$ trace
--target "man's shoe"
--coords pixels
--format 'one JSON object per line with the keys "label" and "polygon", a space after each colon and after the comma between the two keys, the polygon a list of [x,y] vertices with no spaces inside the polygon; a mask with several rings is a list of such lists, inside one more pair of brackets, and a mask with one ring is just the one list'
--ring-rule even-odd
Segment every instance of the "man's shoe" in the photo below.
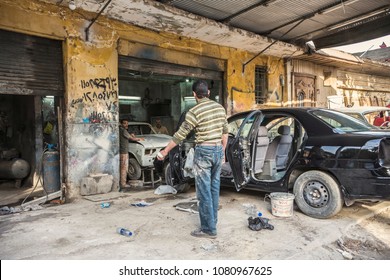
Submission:
{"label": "man's shoe", "polygon": [[191,232],[191,234],[192,236],[197,237],[213,239],[217,238],[217,235],[215,234],[211,234],[203,232],[201,229],[198,229]]}

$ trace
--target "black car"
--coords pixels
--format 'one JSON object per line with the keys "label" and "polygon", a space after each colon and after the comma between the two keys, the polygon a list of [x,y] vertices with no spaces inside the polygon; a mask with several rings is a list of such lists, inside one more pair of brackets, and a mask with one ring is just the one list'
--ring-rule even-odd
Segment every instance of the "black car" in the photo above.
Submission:
{"label": "black car", "polygon": [[[226,151],[226,162],[222,165],[221,178],[221,186],[235,186],[238,191],[244,188],[270,192],[294,192],[295,202],[303,213],[316,218],[330,218],[342,209],[344,203],[348,206],[358,200],[390,200],[390,132],[383,130],[373,130],[373,127],[337,111],[317,108],[272,108],[239,113],[229,117],[229,139]],[[167,183],[173,186],[181,186],[193,179],[184,175],[184,168],[187,152],[196,145],[192,136],[169,152],[169,164],[165,175]]]}

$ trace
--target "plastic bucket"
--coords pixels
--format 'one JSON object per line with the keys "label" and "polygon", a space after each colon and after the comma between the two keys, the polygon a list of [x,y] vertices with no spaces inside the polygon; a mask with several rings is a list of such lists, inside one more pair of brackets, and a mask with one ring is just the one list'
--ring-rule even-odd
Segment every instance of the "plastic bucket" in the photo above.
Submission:
{"label": "plastic bucket", "polygon": [[269,195],[271,202],[272,215],[280,217],[291,217],[293,214],[293,205],[295,196],[294,195],[290,193],[278,192],[274,192]]}

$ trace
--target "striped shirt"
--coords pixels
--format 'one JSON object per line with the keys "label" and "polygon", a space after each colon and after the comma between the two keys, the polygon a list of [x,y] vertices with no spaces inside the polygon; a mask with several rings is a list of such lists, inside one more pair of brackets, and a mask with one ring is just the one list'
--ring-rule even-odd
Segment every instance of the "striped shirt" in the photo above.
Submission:
{"label": "striped shirt", "polygon": [[198,144],[205,142],[211,142],[220,141],[222,138],[222,134],[228,134],[228,128],[226,114],[224,107],[218,103],[207,98],[203,98],[199,100],[197,105],[190,109],[187,113],[184,121],[177,132],[173,136],[173,141],[177,144],[184,140],[189,133],[194,129],[196,138],[195,141]]}

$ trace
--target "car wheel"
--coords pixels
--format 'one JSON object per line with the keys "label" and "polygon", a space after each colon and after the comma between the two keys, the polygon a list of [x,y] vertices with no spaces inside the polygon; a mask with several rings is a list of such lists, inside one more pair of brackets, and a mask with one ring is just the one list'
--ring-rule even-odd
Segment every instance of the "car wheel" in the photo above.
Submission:
{"label": "car wheel", "polygon": [[329,175],[320,171],[308,171],[300,175],[294,183],[294,189],[295,201],[300,210],[307,215],[316,218],[323,219],[331,217],[337,214],[343,208],[343,199],[341,191],[337,182]]}
{"label": "car wheel", "polygon": [[135,158],[130,158],[129,160],[128,173],[127,171],[128,177],[132,180],[138,180],[141,176],[141,167]]}
{"label": "car wheel", "polygon": [[170,163],[166,163],[168,164],[164,164],[164,174],[165,182],[168,186],[169,185],[173,186],[172,173]]}
{"label": "car wheel", "polygon": [[188,191],[189,191],[189,190],[191,187],[192,186],[188,183],[180,183],[182,184],[178,184],[174,186],[173,186],[177,191],[179,193],[184,193]]}

